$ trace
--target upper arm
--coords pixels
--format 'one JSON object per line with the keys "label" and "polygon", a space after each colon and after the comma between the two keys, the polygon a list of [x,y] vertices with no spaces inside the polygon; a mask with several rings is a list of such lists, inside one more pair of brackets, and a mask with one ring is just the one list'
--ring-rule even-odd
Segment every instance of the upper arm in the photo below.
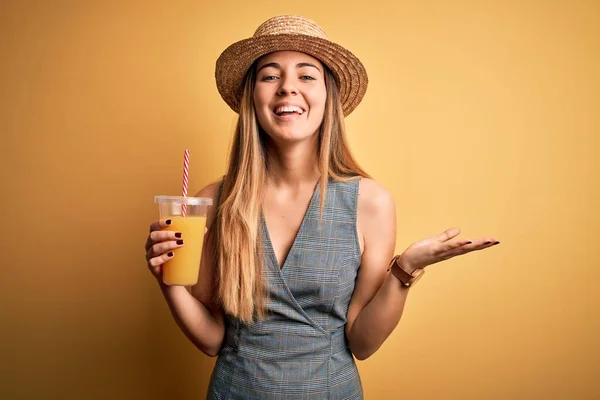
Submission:
{"label": "upper arm", "polygon": [[359,236],[364,247],[361,258],[361,264],[347,314],[346,332],[349,332],[357,316],[375,295],[387,277],[387,267],[394,253],[396,238],[396,224],[395,205],[391,194],[379,184],[370,179],[362,178],[360,182],[357,216],[357,220]]}
{"label": "upper arm", "polygon": [[208,308],[215,319],[222,321],[223,312],[216,302],[217,297],[216,276],[217,268],[216,264],[217,258],[215,253],[216,249],[216,235],[214,222],[216,217],[218,206],[217,202],[218,190],[221,181],[217,181],[206,186],[196,194],[196,197],[207,197],[213,199],[213,205],[209,207],[207,217],[206,228],[201,259],[199,277],[197,284],[191,287],[191,294]]}

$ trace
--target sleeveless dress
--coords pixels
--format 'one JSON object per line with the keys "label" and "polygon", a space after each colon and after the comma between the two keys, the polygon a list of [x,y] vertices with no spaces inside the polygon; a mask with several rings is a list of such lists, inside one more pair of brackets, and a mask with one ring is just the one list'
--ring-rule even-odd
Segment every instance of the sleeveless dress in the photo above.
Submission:
{"label": "sleeveless dress", "polygon": [[363,399],[362,387],[354,359],[348,347],[344,331],[347,310],[354,289],[361,258],[356,225],[359,178],[346,182],[329,181],[321,223],[319,227],[319,190],[317,185],[298,232],[281,270],[277,262],[264,218],[261,218],[264,261],[263,271],[267,279],[269,295],[265,319],[251,323],[244,323],[229,315],[225,315],[226,325],[225,338],[212,374],[207,396],[209,400],[266,399],[305,400],[336,399]]}

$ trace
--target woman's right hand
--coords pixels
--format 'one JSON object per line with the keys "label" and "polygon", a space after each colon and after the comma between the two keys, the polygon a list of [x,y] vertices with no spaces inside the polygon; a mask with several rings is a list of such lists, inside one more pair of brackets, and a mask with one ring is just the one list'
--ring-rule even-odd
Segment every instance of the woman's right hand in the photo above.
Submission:
{"label": "woman's right hand", "polygon": [[167,219],[153,222],[150,227],[150,231],[145,245],[147,265],[150,270],[156,279],[162,282],[162,265],[174,256],[173,250],[183,246],[182,233],[162,229],[169,227],[171,220]]}

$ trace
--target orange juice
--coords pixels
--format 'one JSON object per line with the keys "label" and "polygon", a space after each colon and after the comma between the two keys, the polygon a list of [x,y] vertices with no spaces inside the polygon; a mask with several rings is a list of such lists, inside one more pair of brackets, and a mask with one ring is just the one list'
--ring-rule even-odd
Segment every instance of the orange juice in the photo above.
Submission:
{"label": "orange juice", "polygon": [[182,233],[183,246],[173,250],[175,256],[163,265],[163,283],[170,285],[183,285],[187,286],[196,284],[198,280],[199,269],[205,231],[206,221],[206,216],[201,216],[189,215],[184,217],[180,216],[175,216],[169,217],[172,222],[168,228],[162,229]]}

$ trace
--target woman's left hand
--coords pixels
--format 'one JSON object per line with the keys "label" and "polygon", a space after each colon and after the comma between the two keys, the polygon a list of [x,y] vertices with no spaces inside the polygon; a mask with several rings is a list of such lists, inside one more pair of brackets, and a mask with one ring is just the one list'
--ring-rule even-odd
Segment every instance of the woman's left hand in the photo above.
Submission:
{"label": "woman's left hand", "polygon": [[411,271],[415,269],[422,268],[451,258],[456,256],[483,249],[499,244],[499,241],[494,238],[487,238],[471,240],[467,239],[454,239],[461,232],[459,228],[452,228],[440,234],[414,243],[405,250],[402,254],[399,261],[404,268]]}

